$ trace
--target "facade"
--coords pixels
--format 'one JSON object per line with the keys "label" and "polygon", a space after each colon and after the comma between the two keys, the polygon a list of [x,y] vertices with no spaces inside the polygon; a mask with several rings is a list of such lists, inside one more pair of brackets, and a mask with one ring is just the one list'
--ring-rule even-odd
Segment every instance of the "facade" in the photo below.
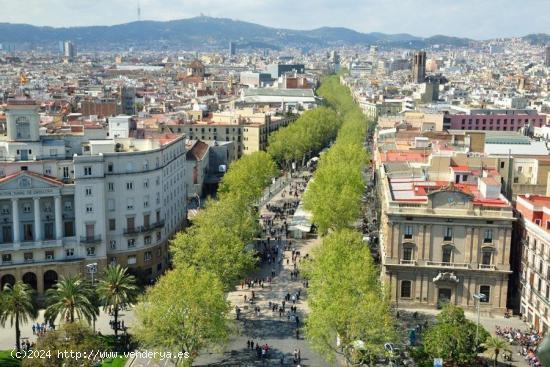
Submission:
{"label": "facade", "polygon": [[85,140],[69,136],[39,136],[39,119],[36,105],[31,101],[10,100],[6,111],[8,131],[6,139],[0,142],[0,150],[3,156],[0,166],[0,223],[2,223],[0,251],[2,258],[0,265],[0,285],[21,280],[33,287],[40,295],[55,284],[60,276],[84,272],[86,264],[97,263],[100,269],[108,264],[117,263],[127,267],[143,281],[154,277],[165,269],[168,259],[168,240],[186,221],[185,158],[186,152],[184,136],[171,139],[135,139]]}
{"label": "facade", "polygon": [[71,41],[64,41],[63,46],[63,54],[64,58],[68,61],[74,61],[77,55],[76,45]]}
{"label": "facade", "polygon": [[550,67],[550,46],[546,46],[545,50],[544,59],[544,66],[549,67]]}
{"label": "facade", "polygon": [[244,154],[250,154],[257,151],[266,149],[269,134],[287,125],[297,119],[296,115],[284,116],[274,116],[260,112],[256,112],[253,108],[230,111],[227,111],[211,114],[208,118],[191,123],[172,125],[161,125],[159,128],[161,132],[185,133],[191,139],[196,139],[206,141],[234,142],[233,148],[234,148],[233,156],[239,158]]}
{"label": "facade", "polygon": [[469,130],[484,130],[507,131],[517,131],[525,126],[541,127],[545,125],[547,121],[547,116],[539,113],[535,110],[531,110],[525,109],[521,110],[509,109],[476,109],[458,113],[450,113],[445,115],[444,120],[444,129]]}
{"label": "facade", "polygon": [[258,72],[244,71],[240,73],[240,84],[244,86],[253,87],[262,87],[267,85],[272,84],[271,74]]}
{"label": "facade", "polygon": [[391,297],[398,307],[439,307],[446,301],[470,310],[476,306],[473,294],[482,293],[487,297],[480,305],[484,312],[505,312],[508,287],[510,247],[514,218],[511,205],[500,193],[500,185],[497,178],[486,172],[479,176],[459,166],[452,168],[447,172],[430,173],[430,177],[439,176],[436,181],[427,179],[423,170],[411,168],[405,169],[406,163],[389,163],[381,166],[379,183],[382,200],[382,214],[380,234],[383,282],[390,285]]}
{"label": "facade", "polygon": [[99,117],[107,117],[116,115],[118,112],[118,108],[116,100],[112,98],[101,98],[103,99],[89,100],[85,100],[81,102],[81,107],[80,111],[84,116],[95,115]]}
{"label": "facade", "polygon": [[519,218],[518,222],[520,245],[521,263],[519,271],[520,277],[520,292],[521,296],[520,307],[520,312],[525,318],[528,323],[538,331],[545,333],[550,325],[550,316],[548,312],[550,304],[550,197],[534,195],[521,195],[517,197],[516,207]]}
{"label": "facade", "polygon": [[288,72],[295,72],[299,74],[305,74],[305,64],[271,64],[267,66],[267,71],[273,79],[276,79]]}
{"label": "facade", "polygon": [[426,72],[426,52],[420,51],[413,55],[412,68],[412,82],[419,84],[425,82]]}

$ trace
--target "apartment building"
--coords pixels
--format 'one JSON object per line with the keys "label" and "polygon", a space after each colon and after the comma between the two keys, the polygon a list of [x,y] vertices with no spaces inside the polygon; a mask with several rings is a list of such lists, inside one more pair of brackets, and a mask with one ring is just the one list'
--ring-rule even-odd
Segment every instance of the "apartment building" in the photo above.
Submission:
{"label": "apartment building", "polygon": [[517,195],[516,207],[519,219],[518,220],[519,236],[521,247],[520,288],[520,311],[530,325],[539,331],[545,333],[550,325],[550,316],[549,312],[550,304],[550,197],[535,195]]}
{"label": "apartment building", "polygon": [[268,136],[273,132],[287,125],[296,120],[298,116],[292,115],[276,115],[258,111],[252,108],[246,108],[242,109],[226,111],[213,113],[202,119],[188,123],[171,125],[167,124],[158,126],[161,132],[174,132],[185,133],[191,139],[199,139],[205,141],[234,142],[234,156],[239,158],[244,154],[250,154],[254,152],[266,149]]}
{"label": "apartment building", "polygon": [[486,296],[481,303],[482,310],[488,312],[505,312],[508,287],[510,247],[514,219],[511,205],[500,192],[500,180],[495,170],[485,170],[474,167],[432,164],[431,170],[423,167],[423,163],[411,164],[407,162],[388,162],[380,165],[379,176],[379,187],[382,204],[382,214],[380,234],[383,282],[390,285],[391,298],[398,307],[413,307],[424,308],[439,307],[446,302],[472,309],[476,304],[473,295],[480,292]]}
{"label": "apartment building", "polygon": [[97,140],[75,139],[70,136],[40,134],[38,107],[32,100],[10,100],[6,111],[7,123],[7,136],[0,141],[0,255],[0,285],[21,280],[30,285],[40,294],[54,285],[60,276],[84,272],[87,264],[97,263],[100,271],[106,264],[116,263],[129,267],[130,271],[146,280],[162,272],[168,261],[168,238],[185,223],[186,215],[185,161],[186,157],[185,141],[183,136],[159,139],[103,139]]}

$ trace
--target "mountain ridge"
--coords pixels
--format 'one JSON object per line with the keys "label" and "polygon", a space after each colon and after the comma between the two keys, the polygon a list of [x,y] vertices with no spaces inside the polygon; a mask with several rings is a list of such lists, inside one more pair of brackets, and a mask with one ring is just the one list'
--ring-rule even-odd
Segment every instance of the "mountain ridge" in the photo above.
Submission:
{"label": "mountain ridge", "polygon": [[[239,20],[200,16],[190,18],[166,21],[143,20],[108,26],[89,26],[67,27],[36,26],[25,24],[0,23],[0,43],[50,44],[64,40],[74,40],[79,48],[124,47],[131,46],[148,48],[153,46],[157,48],[185,47],[192,48],[226,48],[230,40],[239,45],[263,45],[267,48],[297,47],[301,48],[330,47],[361,44],[366,45],[398,46],[416,48],[429,47],[437,44],[446,46],[466,47],[480,41],[467,38],[439,35],[423,38],[406,33],[390,34],[376,32],[364,33],[345,27],[321,27],[309,30],[297,30],[271,27]],[[528,42],[544,42],[550,36],[542,34],[524,36]]]}

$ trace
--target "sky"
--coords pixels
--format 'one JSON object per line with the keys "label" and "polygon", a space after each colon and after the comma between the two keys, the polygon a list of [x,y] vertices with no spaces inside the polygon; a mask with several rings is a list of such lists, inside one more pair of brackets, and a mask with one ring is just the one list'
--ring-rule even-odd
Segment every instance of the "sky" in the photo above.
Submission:
{"label": "sky", "polygon": [[[425,37],[438,34],[483,39],[526,35],[530,33],[550,33],[550,0],[268,0],[139,0],[142,20],[171,20],[204,15],[252,22],[275,27],[297,29],[311,29],[324,26],[345,27],[362,32],[406,33]],[[0,22],[19,23],[60,27],[119,24],[137,20],[138,0],[0,0]]]}

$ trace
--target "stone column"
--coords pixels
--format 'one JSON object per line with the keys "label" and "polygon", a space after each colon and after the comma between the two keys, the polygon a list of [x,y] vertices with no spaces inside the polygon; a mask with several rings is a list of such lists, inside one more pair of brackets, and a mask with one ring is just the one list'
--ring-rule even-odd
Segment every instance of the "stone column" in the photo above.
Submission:
{"label": "stone column", "polygon": [[40,211],[40,199],[39,197],[35,197],[33,198],[34,202],[34,219],[35,241],[39,241],[42,240],[41,220]]}
{"label": "stone column", "polygon": [[13,243],[17,245],[13,246],[16,248],[20,247],[19,246],[20,238],[20,228],[19,213],[18,198],[13,198],[11,199],[12,203],[12,225],[13,239]]}
{"label": "stone column", "polygon": [[62,218],[62,202],[61,197],[62,196],[58,195],[54,197],[55,205],[55,231],[56,239],[60,239],[63,237],[62,224],[63,223]]}

